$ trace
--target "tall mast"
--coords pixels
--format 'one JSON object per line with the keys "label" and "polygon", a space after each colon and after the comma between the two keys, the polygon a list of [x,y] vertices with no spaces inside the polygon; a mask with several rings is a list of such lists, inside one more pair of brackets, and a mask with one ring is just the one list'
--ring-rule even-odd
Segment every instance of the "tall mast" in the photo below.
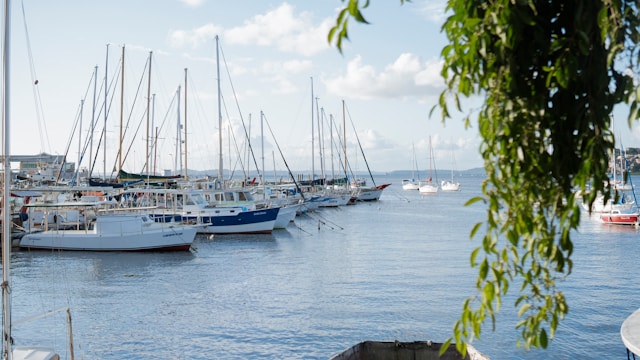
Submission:
{"label": "tall mast", "polygon": [[148,175],[150,173],[149,162],[150,155],[150,151],[149,140],[151,135],[150,130],[150,114],[151,92],[151,79],[152,57],[152,50],[149,53],[149,63],[148,78],[147,97],[146,128],[146,140],[145,163],[145,167]]}
{"label": "tall mast", "polygon": [[187,80],[187,68],[184,69],[185,75],[185,80],[184,78],[185,86],[184,84],[185,89],[184,96],[184,172],[183,176],[186,181],[188,178],[188,165],[187,161],[188,157],[187,136]]}
{"label": "tall mast", "polygon": [[313,181],[315,178],[315,171],[314,156],[315,148],[314,137],[315,139],[314,128],[315,124],[314,119],[314,102],[313,83],[313,79],[311,76],[311,121],[312,119],[311,128],[312,132],[311,143],[312,153],[311,151],[312,156],[311,167],[311,182],[313,186]]}
{"label": "tall mast", "polygon": [[93,137],[96,124],[96,101],[97,81],[98,67],[97,64],[94,68],[94,82],[93,97],[92,112],[92,116],[90,130],[90,141],[89,162],[89,177],[91,177],[93,168]]}
{"label": "tall mast", "polygon": [[181,87],[179,84],[177,91],[177,117],[176,140],[176,145],[175,150],[174,165],[172,175],[176,175],[178,170],[178,162],[181,157],[181,141],[182,143],[181,134],[181,128],[182,130],[181,119],[180,101],[181,93]]}
{"label": "tall mast", "polygon": [[[123,128],[124,104],[124,87],[125,65],[125,47],[123,44],[122,49],[122,53],[121,58],[122,56],[121,83],[121,88],[120,111],[120,116],[119,139],[118,160],[118,166],[119,174],[122,169],[122,150]],[[105,135],[106,133],[106,127],[105,129]]]}
{"label": "tall mast", "polygon": [[265,166],[264,145],[264,135],[263,129],[264,115],[262,110],[260,111],[261,119],[260,127],[261,133],[261,142],[262,164],[262,170],[260,173],[260,179],[262,186],[263,191],[263,195],[266,201],[266,188],[264,172],[265,170]]}
{"label": "tall mast", "polygon": [[4,152],[3,157],[4,175],[2,199],[3,203],[2,240],[2,290],[3,312],[3,359],[12,359],[11,350],[11,326],[10,275],[11,228],[10,188],[11,173],[10,162],[10,123],[9,119],[10,113],[10,80],[9,76],[10,60],[9,54],[10,40],[10,13],[11,11],[10,0],[5,0],[4,13],[4,25],[3,67],[4,93],[3,132]]}
{"label": "tall mast", "polygon": [[152,175],[156,175],[157,155],[158,133],[158,129],[155,125],[155,101],[156,93],[152,94],[152,105],[151,110],[152,108],[151,125],[151,131],[155,131],[153,138],[152,147],[153,155],[152,159],[153,167]]}
{"label": "tall mast", "polygon": [[345,102],[346,101],[342,100],[342,104],[343,124],[343,145],[344,163],[345,177],[347,177],[348,179],[347,172],[347,155],[346,134],[346,125],[345,106]]}
{"label": "tall mast", "polygon": [[333,152],[334,144],[334,140],[333,129],[334,123],[332,114],[329,115],[330,136],[330,149],[331,169],[331,176],[335,181],[334,156]]}
{"label": "tall mast", "polygon": [[219,181],[223,182],[223,167],[222,144],[222,121],[221,100],[220,77],[220,71],[219,48],[219,38],[217,34],[215,38],[216,40],[216,51],[217,73],[218,100],[218,115],[219,125],[218,123],[219,131],[219,160],[218,177]]}
{"label": "tall mast", "polygon": [[105,88],[104,97],[104,125],[103,130],[104,134],[103,139],[103,177],[106,181],[106,147],[107,123],[108,101],[108,62],[109,44],[107,44],[106,56],[105,67],[105,75],[104,84]]}
{"label": "tall mast", "polygon": [[316,112],[316,118],[318,130],[318,147],[320,166],[320,175],[324,183],[325,172],[324,174],[323,141],[323,133],[321,125],[321,116],[320,109],[318,104],[320,99],[317,97],[315,98]]}
{"label": "tall mast", "polygon": [[83,111],[84,113],[84,99],[81,99],[80,122],[79,120],[78,142],[77,168],[79,168],[76,170],[75,183],[78,184],[79,182],[79,170],[81,162],[82,157],[81,156],[82,133]]}

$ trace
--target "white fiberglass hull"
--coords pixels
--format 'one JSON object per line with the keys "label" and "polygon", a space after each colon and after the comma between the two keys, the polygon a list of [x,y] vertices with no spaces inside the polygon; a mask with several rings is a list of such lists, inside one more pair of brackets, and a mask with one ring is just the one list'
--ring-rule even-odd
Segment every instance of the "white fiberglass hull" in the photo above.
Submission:
{"label": "white fiberglass hull", "polygon": [[438,186],[436,185],[432,185],[426,184],[428,185],[421,185],[419,189],[419,192],[422,194],[436,194],[438,191]]}
{"label": "white fiberglass hull", "polygon": [[289,223],[294,220],[300,205],[296,204],[297,205],[292,205],[281,207],[279,211],[274,225],[274,229],[282,229],[287,227]]}
{"label": "white fiberglass hull", "polygon": [[448,181],[444,181],[441,183],[441,187],[443,191],[459,191],[460,189],[460,185],[461,184]]}
{"label": "white fiberglass hull", "polygon": [[199,228],[198,226],[177,224],[163,224],[155,223],[151,220],[138,221],[140,216],[117,216],[99,217],[97,222],[91,230],[51,230],[26,234],[20,239],[19,247],[30,249],[45,249],[91,251],[158,251],[189,250]]}

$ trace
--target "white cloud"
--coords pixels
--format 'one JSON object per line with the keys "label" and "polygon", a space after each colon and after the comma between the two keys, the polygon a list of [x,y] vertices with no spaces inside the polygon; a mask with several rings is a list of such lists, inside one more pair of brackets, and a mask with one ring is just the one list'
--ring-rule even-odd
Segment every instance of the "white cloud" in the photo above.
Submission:
{"label": "white cloud", "polygon": [[283,3],[278,7],[263,14],[256,15],[246,21],[241,25],[225,30],[220,26],[210,23],[191,30],[171,30],[168,36],[171,46],[176,47],[190,46],[196,48],[212,39],[217,35],[224,37],[225,43],[248,46],[254,45],[274,47],[283,52],[299,54],[306,56],[311,56],[320,52],[331,49],[330,45],[327,41],[326,36],[331,26],[333,19],[328,17],[318,25],[314,26],[312,13],[306,12],[295,13],[295,9],[291,4]]}
{"label": "white cloud", "polygon": [[193,8],[199,7],[205,3],[205,0],[178,0],[182,3],[190,7],[195,7]]}
{"label": "white cloud", "polygon": [[301,54],[307,56],[315,54],[331,48],[325,38],[331,23],[329,19],[325,20],[318,26],[314,28],[312,16],[309,12],[294,13],[294,7],[284,2],[279,7],[264,14],[254,16],[242,25],[228,30],[224,34],[226,42],[233,44],[269,46],[275,46],[281,51]]}
{"label": "white cloud", "polygon": [[198,28],[191,30],[173,30],[169,31],[169,42],[171,46],[177,48],[185,46],[191,46],[193,49],[198,47],[204,43],[210,43],[215,36],[221,34],[223,30],[223,28],[214,24],[206,24]]}
{"label": "white cloud", "polygon": [[446,0],[426,0],[420,7],[420,12],[429,21],[439,25],[443,24],[446,18],[446,12],[445,14],[446,4]]}
{"label": "white cloud", "polygon": [[362,63],[362,58],[358,56],[348,63],[346,75],[324,81],[329,91],[341,97],[348,97],[366,100],[397,98],[395,99],[417,98],[421,99],[427,96],[437,96],[444,88],[444,83],[440,76],[441,62],[434,60],[423,62],[414,54],[404,53],[397,58],[394,63],[387,65],[383,71],[378,73],[373,66]]}

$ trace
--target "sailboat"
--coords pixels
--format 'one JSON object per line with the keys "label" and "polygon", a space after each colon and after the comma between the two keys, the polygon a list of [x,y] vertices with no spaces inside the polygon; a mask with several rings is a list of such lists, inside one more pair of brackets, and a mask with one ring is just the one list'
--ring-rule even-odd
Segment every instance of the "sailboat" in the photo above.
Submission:
{"label": "sailboat", "polygon": [[[630,175],[628,178],[628,182],[620,183],[614,183],[614,188],[621,193],[617,202],[610,201],[610,210],[601,212],[600,217],[601,221],[605,224],[620,225],[625,225],[640,226],[640,210],[637,203],[634,187]],[[625,168],[628,173],[628,165],[623,155],[620,155],[626,166],[623,167],[621,163],[621,168]],[[617,188],[618,184],[620,189]]]}
{"label": "sailboat", "polygon": [[451,167],[451,179],[449,180],[443,180],[441,183],[441,187],[443,191],[459,191],[460,189],[460,183],[458,182],[454,182],[454,177],[455,159],[453,150],[452,148],[451,156],[452,160]]}
{"label": "sailboat", "polygon": [[[371,172],[353,121],[350,116],[351,123],[357,143],[368,171],[369,176],[373,184],[372,186],[366,186],[366,181],[355,178],[350,182],[350,187],[354,192],[357,201],[378,201],[384,190],[392,184],[386,183],[377,185]],[[345,105],[344,100],[342,101],[343,107],[343,123],[345,120]],[[344,144],[346,145],[346,131],[344,135],[345,137]],[[345,164],[346,162],[346,148],[345,149]]]}
{"label": "sailboat", "polygon": [[429,171],[429,177],[425,182],[420,181],[419,192],[422,194],[434,194],[438,192],[437,178],[435,183],[433,180],[433,150],[431,142],[431,137],[429,137],[429,162],[430,166]]}
{"label": "sailboat", "polygon": [[54,350],[43,347],[14,347],[11,332],[12,327],[11,316],[11,283],[10,270],[11,248],[11,229],[12,225],[11,212],[11,205],[9,200],[11,177],[10,152],[10,101],[9,70],[10,64],[9,60],[10,38],[10,19],[11,7],[10,0],[5,0],[4,4],[3,55],[3,110],[3,123],[4,133],[3,144],[4,148],[3,155],[3,163],[4,175],[3,179],[2,234],[1,238],[2,244],[2,285],[3,338],[2,359],[18,359],[56,360],[60,358]]}
{"label": "sailboat", "polygon": [[417,166],[417,162],[415,152],[415,146],[413,146],[413,159],[412,178],[410,179],[403,179],[402,182],[402,186],[403,190],[419,190],[419,182],[415,180],[416,176]]}

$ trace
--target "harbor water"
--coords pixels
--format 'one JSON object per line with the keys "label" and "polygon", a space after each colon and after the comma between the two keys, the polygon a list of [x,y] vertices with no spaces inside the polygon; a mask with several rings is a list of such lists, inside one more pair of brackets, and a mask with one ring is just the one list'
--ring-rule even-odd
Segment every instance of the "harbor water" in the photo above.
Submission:
{"label": "harbor water", "polygon": [[[392,183],[378,202],[323,209],[296,218],[287,229],[274,231],[271,235],[232,235],[197,238],[192,252],[168,253],[106,253],[15,250],[12,260],[12,282],[13,335],[16,345],[42,345],[55,347],[64,359],[68,357],[64,312],[45,317],[37,316],[61,308],[71,308],[75,359],[325,359],[363,340],[400,341],[430,340],[441,343],[450,337],[464,300],[475,293],[476,269],[470,268],[469,253],[479,245],[479,238],[470,241],[469,233],[473,225],[484,220],[487,211],[482,203],[463,206],[469,198],[479,195],[483,174],[461,173],[461,192],[421,195],[416,191],[403,191],[399,175],[376,176],[376,183]],[[490,321],[484,324],[481,338],[474,341],[474,346],[492,359],[626,359],[627,354],[618,333],[623,320],[640,306],[640,287],[634,284],[640,273],[636,260],[640,250],[640,229],[609,226],[584,216],[580,230],[574,234],[574,272],[558,286],[564,291],[570,310],[547,349],[526,351],[517,347],[517,311],[514,307],[518,286],[511,287],[493,329]]]}

